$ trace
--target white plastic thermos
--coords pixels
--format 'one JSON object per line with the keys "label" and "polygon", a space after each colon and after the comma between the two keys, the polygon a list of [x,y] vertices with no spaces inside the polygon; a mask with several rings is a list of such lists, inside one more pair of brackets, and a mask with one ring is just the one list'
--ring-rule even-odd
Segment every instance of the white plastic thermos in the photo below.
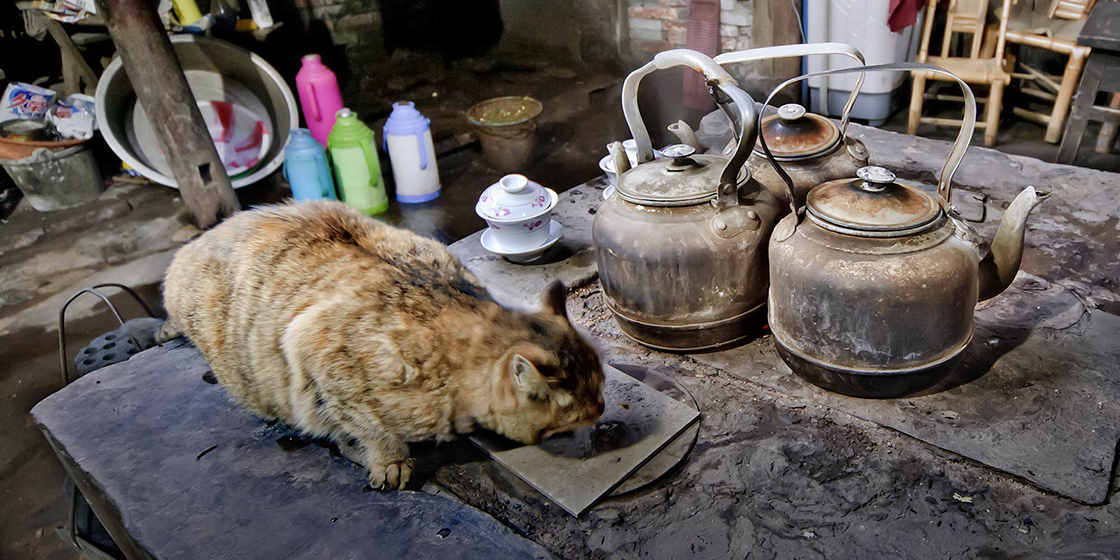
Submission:
{"label": "white plastic thermos", "polygon": [[389,152],[396,189],[396,199],[402,203],[420,203],[432,200],[439,196],[441,187],[439,178],[429,120],[416,110],[412,101],[394,103],[392,111],[384,127],[384,147]]}

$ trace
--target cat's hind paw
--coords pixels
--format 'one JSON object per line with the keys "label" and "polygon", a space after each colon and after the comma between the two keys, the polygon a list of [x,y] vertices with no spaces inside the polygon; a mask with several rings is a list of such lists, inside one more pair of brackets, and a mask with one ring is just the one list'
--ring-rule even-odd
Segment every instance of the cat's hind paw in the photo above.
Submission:
{"label": "cat's hind paw", "polygon": [[369,477],[372,488],[383,490],[403,490],[412,477],[414,459],[401,459],[401,460],[379,463],[370,465]]}

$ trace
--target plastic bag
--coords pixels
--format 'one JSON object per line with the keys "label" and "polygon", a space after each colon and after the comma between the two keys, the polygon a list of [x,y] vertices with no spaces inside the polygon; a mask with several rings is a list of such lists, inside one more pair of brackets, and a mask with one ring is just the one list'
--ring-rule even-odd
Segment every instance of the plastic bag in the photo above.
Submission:
{"label": "plastic bag", "polygon": [[55,130],[62,136],[69,139],[90,139],[97,128],[95,113],[95,99],[89,96],[80,94],[73,94],[62,100],[49,110],[47,118],[54,126]]}
{"label": "plastic bag", "polygon": [[27,118],[34,119],[45,119],[48,110],[57,98],[57,93],[51,90],[30,84],[19,82],[14,82],[9,84],[0,100],[0,122],[15,119]]}

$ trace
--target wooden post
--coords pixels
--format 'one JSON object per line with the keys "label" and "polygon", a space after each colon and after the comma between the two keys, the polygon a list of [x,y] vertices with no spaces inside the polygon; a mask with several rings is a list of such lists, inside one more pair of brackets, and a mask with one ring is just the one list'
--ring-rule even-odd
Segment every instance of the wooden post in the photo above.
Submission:
{"label": "wooden post", "polygon": [[1078,81],[1081,75],[1084,63],[1090,53],[1090,49],[1082,46],[1073,46],[1063,76],[1052,113],[1048,122],[1045,140],[1050,143],[1058,143],[1061,138],[1066,117],[1069,111]]}
{"label": "wooden post", "polygon": [[201,228],[208,228],[240,209],[239,204],[178,60],[155,10],[155,3],[145,0],[96,0],[98,11],[105,21],[139,101],[149,117],[156,136],[163,148],[183,199],[196,225]]}
{"label": "wooden post", "polygon": [[[798,15],[803,9],[803,3],[799,0],[795,2],[788,0],[756,0],[752,3],[753,11],[753,21],[751,27],[751,48],[802,43],[801,30],[801,20]],[[801,74],[801,58],[783,58],[754,63],[756,71],[766,79],[765,94],[785,80]],[[786,99],[796,101],[800,99],[800,88],[791,87],[782,92]]]}
{"label": "wooden post", "polygon": [[63,28],[59,22],[40,14],[35,14],[42,20],[51,36],[60,47],[62,59],[64,83],[67,90],[66,94],[82,93],[84,89],[79,86],[83,79],[87,85],[87,90],[95,91],[98,83],[98,75],[85,60],[81,52]]}

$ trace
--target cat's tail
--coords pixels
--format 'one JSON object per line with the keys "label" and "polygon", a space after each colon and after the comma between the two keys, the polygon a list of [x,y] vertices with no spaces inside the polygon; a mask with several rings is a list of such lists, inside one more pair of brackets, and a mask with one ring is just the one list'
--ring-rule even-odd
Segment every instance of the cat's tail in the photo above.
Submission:
{"label": "cat's tail", "polygon": [[158,344],[162,344],[183,336],[183,332],[178,327],[174,325],[172,320],[168,319],[162,325],[155,335],[155,342]]}

